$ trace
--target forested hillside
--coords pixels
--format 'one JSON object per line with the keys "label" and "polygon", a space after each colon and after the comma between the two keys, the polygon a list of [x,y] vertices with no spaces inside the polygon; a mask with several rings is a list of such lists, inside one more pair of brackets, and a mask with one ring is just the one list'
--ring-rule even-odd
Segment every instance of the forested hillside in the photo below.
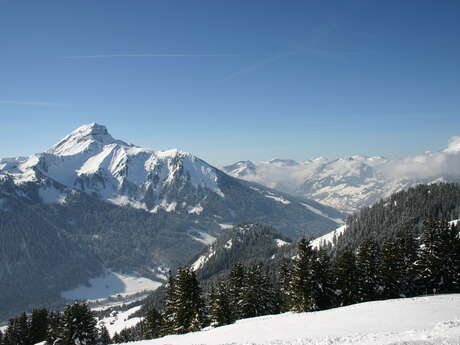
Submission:
{"label": "forested hillside", "polygon": [[346,222],[347,228],[343,235],[338,238],[336,248],[339,251],[347,247],[356,248],[363,240],[370,239],[374,240],[380,243],[386,239],[392,238],[404,233],[419,233],[422,229],[423,221],[428,218],[436,218],[448,221],[454,220],[460,218],[460,184],[438,183],[427,185],[418,185],[405,191],[398,192],[385,199],[381,200],[372,206],[363,208],[358,212],[348,217]]}

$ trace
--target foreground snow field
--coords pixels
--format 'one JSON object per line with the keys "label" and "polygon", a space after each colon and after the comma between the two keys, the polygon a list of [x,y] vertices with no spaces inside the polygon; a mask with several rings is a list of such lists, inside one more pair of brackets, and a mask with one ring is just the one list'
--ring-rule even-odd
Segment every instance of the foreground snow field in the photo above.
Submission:
{"label": "foreground snow field", "polygon": [[371,302],[323,311],[297,314],[291,313],[240,320],[236,324],[183,335],[168,336],[163,338],[136,342],[129,345],[276,345],[340,345],[344,344],[379,345],[460,345],[460,294],[434,296]]}

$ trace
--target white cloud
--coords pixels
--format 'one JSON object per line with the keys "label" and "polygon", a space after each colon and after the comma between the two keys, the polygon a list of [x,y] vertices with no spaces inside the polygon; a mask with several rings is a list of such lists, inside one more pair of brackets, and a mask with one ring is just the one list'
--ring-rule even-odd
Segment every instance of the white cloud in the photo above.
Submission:
{"label": "white cloud", "polygon": [[452,153],[459,152],[460,152],[460,136],[455,136],[451,138],[448,147],[443,151],[446,152]]}
{"label": "white cloud", "polygon": [[440,176],[460,176],[460,137],[452,137],[446,149],[438,152],[427,152],[423,154],[409,157],[403,159],[391,161],[386,167],[384,171],[385,175],[390,178],[418,178],[422,179]]}
{"label": "white cloud", "polygon": [[[456,136],[451,138],[447,147],[439,152],[426,152],[422,154],[406,157],[402,159],[379,159],[375,162],[370,159],[347,160],[347,159],[329,161],[323,158],[317,160],[298,162],[298,165],[285,165],[271,164],[268,162],[255,162],[256,168],[256,174],[244,176],[244,179],[282,190],[288,192],[293,192],[308,178],[332,178],[360,173],[361,166],[361,162],[370,166],[378,176],[389,182],[394,180],[405,179],[415,180],[420,179],[429,179],[441,177],[460,177],[460,136]],[[325,162],[329,165],[324,166]]]}

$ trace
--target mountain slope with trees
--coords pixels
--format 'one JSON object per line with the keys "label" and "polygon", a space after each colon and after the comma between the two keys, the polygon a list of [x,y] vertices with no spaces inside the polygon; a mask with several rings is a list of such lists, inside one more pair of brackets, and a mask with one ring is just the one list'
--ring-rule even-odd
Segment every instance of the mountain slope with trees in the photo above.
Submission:
{"label": "mountain slope with trees", "polygon": [[386,239],[390,239],[406,233],[420,233],[423,227],[423,222],[428,218],[435,218],[447,221],[455,220],[460,218],[460,184],[438,183],[427,185],[420,184],[405,191],[398,192],[372,206],[363,208],[358,212],[348,217],[346,223],[346,230],[337,240],[336,249],[340,250],[346,247],[356,248],[364,240],[371,239],[380,243]]}
{"label": "mountain slope with trees", "polygon": [[138,147],[113,138],[104,126],[92,124],[83,126],[71,133],[45,153],[0,161],[0,287],[3,306],[0,310],[0,319],[38,303],[50,306],[64,302],[60,296],[61,291],[87,283],[88,279],[103,274],[105,269],[123,273],[135,272],[155,280],[159,269],[167,267],[174,269],[188,260],[232,225],[247,221],[265,223],[276,227],[286,236],[297,238],[306,234],[321,234],[334,229],[342,216],[339,212],[309,200],[277,192],[268,188],[231,177],[194,156],[180,151],[157,151]]}

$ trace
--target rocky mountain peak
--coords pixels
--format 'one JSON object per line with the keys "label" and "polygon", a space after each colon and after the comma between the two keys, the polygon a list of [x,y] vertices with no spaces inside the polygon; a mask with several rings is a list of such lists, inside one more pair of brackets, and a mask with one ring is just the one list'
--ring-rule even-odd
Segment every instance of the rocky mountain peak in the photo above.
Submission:
{"label": "rocky mountain peak", "polygon": [[81,126],[73,131],[52,147],[48,152],[49,153],[62,156],[69,156],[77,154],[96,148],[100,148],[106,145],[114,144],[115,143],[128,146],[128,144],[122,141],[114,139],[110,134],[105,126],[95,123],[92,123]]}

